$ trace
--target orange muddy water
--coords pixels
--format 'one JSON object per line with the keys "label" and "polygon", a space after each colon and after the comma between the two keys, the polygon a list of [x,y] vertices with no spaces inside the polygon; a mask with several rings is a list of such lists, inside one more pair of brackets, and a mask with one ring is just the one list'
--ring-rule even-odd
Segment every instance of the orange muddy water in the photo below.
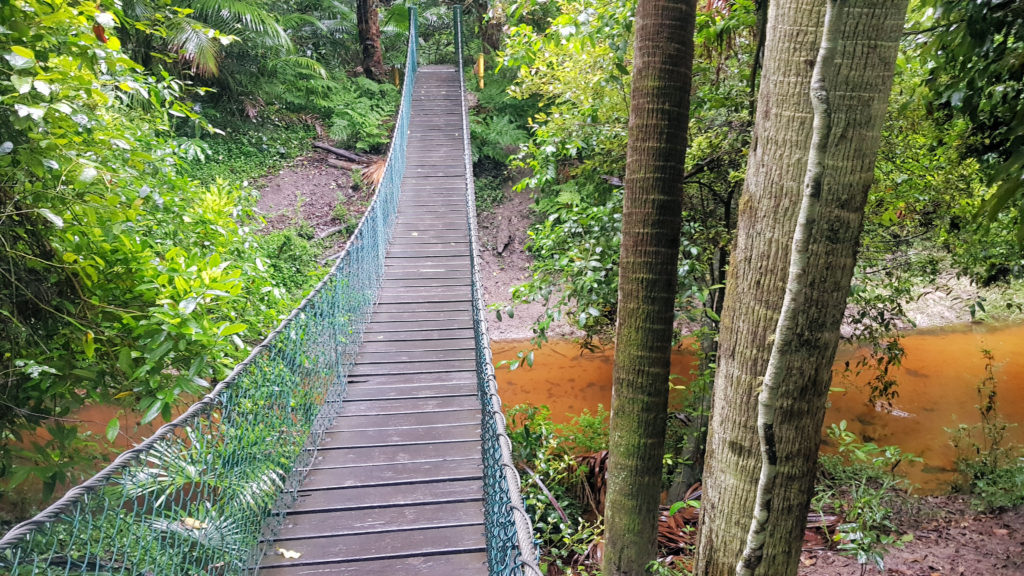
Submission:
{"label": "orange muddy water", "polygon": [[[833,387],[844,389],[830,394],[825,427],[845,419],[850,429],[864,439],[880,445],[894,445],[923,458],[925,462],[904,470],[922,492],[941,492],[947,489],[954,477],[954,452],[945,428],[978,423],[976,385],[984,376],[983,348],[991,350],[995,359],[999,412],[1007,422],[1020,424],[1009,431],[1010,440],[1024,444],[1024,389],[1024,326],[959,325],[938,330],[920,330],[907,335],[904,340],[906,354],[902,367],[894,372],[899,384],[899,395],[891,411],[879,410],[867,403],[866,376],[850,379],[842,377],[844,361],[854,359],[864,351],[843,347],[837,356]],[[573,342],[551,342],[535,353],[534,368],[524,367],[512,372],[502,368],[497,369],[500,393],[506,406],[524,403],[549,405],[554,421],[565,422],[585,409],[595,411],[599,405],[610,408],[613,352],[609,349],[594,353],[581,352]],[[678,350],[673,355],[672,372],[681,377],[675,381],[685,385],[695,361],[692,351]],[[495,361],[514,359],[517,352],[529,346],[527,342],[496,342],[492,345]]]}

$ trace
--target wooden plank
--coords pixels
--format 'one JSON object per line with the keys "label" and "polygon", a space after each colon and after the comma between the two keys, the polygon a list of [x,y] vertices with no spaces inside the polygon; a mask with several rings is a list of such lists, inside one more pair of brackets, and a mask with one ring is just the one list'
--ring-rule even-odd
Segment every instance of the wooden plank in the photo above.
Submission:
{"label": "wooden plank", "polygon": [[479,457],[442,461],[401,463],[372,466],[320,469],[314,469],[309,471],[302,485],[302,490],[317,490],[361,486],[394,486],[408,483],[441,482],[445,481],[478,479],[482,477],[482,461]]}
{"label": "wooden plank", "polygon": [[463,300],[439,302],[379,302],[375,308],[375,312],[388,313],[394,312],[403,313],[415,312],[419,313],[432,312],[458,312],[461,314],[449,314],[448,317],[452,319],[472,318],[471,307],[471,301],[467,298]]}
{"label": "wooden plank", "polygon": [[[331,424],[331,430],[356,430],[392,427],[415,426],[435,426],[455,424],[480,423],[480,413],[476,410],[451,410],[446,412],[428,412],[409,414],[372,414],[361,416],[351,416],[343,415],[336,418]],[[408,454],[402,454],[408,460],[429,460],[434,458],[423,458]],[[471,381],[469,385],[475,386],[476,382]],[[393,460],[398,463],[403,460]]]}
{"label": "wooden plank", "polygon": [[355,383],[366,383],[380,386],[410,384],[458,383],[477,382],[478,377],[474,366],[473,370],[456,371],[441,373],[432,373],[404,375],[363,375],[350,378],[349,381]]}
{"label": "wooden plank", "polygon": [[470,424],[436,426],[359,430],[327,432],[320,444],[320,448],[373,447],[396,445],[409,445],[442,444],[448,442],[466,442],[480,439],[480,422]]}
{"label": "wooden plank", "polygon": [[475,350],[474,340],[470,335],[456,338],[443,338],[421,339],[411,341],[403,339],[382,338],[364,341],[359,351],[366,353],[378,353],[382,352],[397,353],[416,351],[439,350],[453,350],[464,349]]}
{"label": "wooden plank", "polygon": [[474,342],[468,341],[456,348],[448,349],[420,350],[396,350],[377,352],[360,351],[355,362],[361,364],[391,363],[402,362],[437,362],[474,359],[476,352],[474,347],[470,347]]}
{"label": "wooden plank", "polygon": [[448,372],[475,369],[475,359],[467,359],[465,360],[425,361],[402,363],[376,363],[358,364],[353,367],[350,373],[353,376],[376,375],[389,375]]}
{"label": "wooden plank", "polygon": [[415,286],[401,285],[393,283],[385,283],[380,290],[380,296],[416,296],[465,294],[470,295],[472,291],[470,286],[465,284],[445,285],[435,285]]}
{"label": "wooden plank", "polygon": [[358,447],[339,449],[326,449],[318,451],[316,459],[308,469],[332,469],[350,467],[361,467],[418,462],[450,462],[467,458],[480,460],[482,454],[480,440],[445,443]]}
{"label": "wooden plank", "polygon": [[286,518],[280,530],[275,538],[275,542],[285,542],[289,540],[353,534],[369,534],[411,529],[479,525],[484,523],[482,502],[457,502],[451,503],[425,504],[416,506],[384,508],[373,510],[339,511],[329,512],[312,515],[302,515],[297,518]]}
{"label": "wooden plank", "polygon": [[306,513],[327,510],[366,509],[389,506],[398,506],[421,503],[466,501],[483,499],[482,484],[475,479],[405,485],[399,490],[389,486],[383,487],[356,487],[300,492],[290,514]]}
{"label": "wooden plank", "polygon": [[[452,303],[463,304],[471,302],[471,295],[469,290],[463,290],[453,289],[451,294],[397,294],[381,295],[378,301],[378,309],[384,311],[388,305],[411,304],[420,304],[424,308],[431,306],[448,304]],[[462,307],[452,308],[457,310],[462,309]]]}
{"label": "wooden plank", "polygon": [[384,285],[391,289],[408,289],[438,287],[450,287],[466,286],[468,282],[466,277],[443,277],[439,278],[386,278]]}
{"label": "wooden plank", "polygon": [[402,399],[371,401],[356,401],[344,403],[346,415],[398,414],[409,413],[439,411],[448,411],[480,409],[480,403],[477,397],[460,396],[440,399]]}
{"label": "wooden plank", "polygon": [[[473,330],[473,319],[467,314],[464,318],[448,319],[405,321],[394,320],[390,321],[379,319],[364,330],[364,334],[375,334],[397,332],[409,339],[418,338],[422,334],[422,338],[443,337],[450,337],[455,335],[458,330]],[[403,315],[399,312],[398,316]]]}
{"label": "wooden plank", "polygon": [[378,560],[298,566],[290,566],[278,568],[264,568],[259,571],[260,576],[484,576],[488,573],[486,552],[467,553],[420,556],[396,559]]}
{"label": "wooden plank", "polygon": [[279,555],[264,557],[263,566],[304,565],[346,561],[392,558],[447,553],[484,552],[483,525],[466,526],[410,530],[384,537],[379,534],[358,534],[309,539],[298,541],[289,541],[289,548],[303,555],[297,559],[286,559]]}
{"label": "wooden plank", "polygon": [[[435,412],[389,415],[339,416],[332,424],[330,430],[335,431],[372,429],[392,427],[403,427],[430,426],[475,423],[480,424],[481,416],[479,410],[461,410],[458,411]],[[372,462],[376,463],[439,459],[443,456],[431,457],[426,453],[417,450],[428,450],[428,447],[421,447],[414,450],[402,449],[400,454],[396,454],[394,460],[387,460],[388,451],[395,451],[399,448],[391,446],[372,453],[382,459]],[[443,457],[452,457],[449,453]]]}
{"label": "wooden plank", "polygon": [[370,400],[390,398],[415,398],[456,396],[477,394],[477,383],[465,383],[461,384],[449,383],[440,384],[378,387],[363,387],[349,386],[347,391],[346,400]]}

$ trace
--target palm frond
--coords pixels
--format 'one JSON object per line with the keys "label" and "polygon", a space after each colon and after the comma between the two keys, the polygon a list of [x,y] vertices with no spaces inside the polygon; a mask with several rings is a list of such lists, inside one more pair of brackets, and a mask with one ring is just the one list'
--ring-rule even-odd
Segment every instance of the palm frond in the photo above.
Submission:
{"label": "palm frond", "polygon": [[266,64],[268,71],[276,73],[281,72],[285,67],[290,71],[297,71],[308,74],[313,74],[325,79],[328,77],[326,69],[318,62],[310,58],[294,55],[290,55],[271,60]]}
{"label": "palm frond", "polygon": [[241,30],[251,33],[253,39],[271,46],[277,47],[286,52],[291,52],[293,48],[292,42],[274,15],[244,0],[194,0],[192,5],[197,15],[219,28],[235,27]]}
{"label": "palm frond", "polygon": [[189,18],[177,18],[166,22],[167,40],[169,48],[178,54],[179,60],[187,64],[193,72],[205,77],[217,77],[219,73],[219,65],[222,54],[222,45],[205,25]]}
{"label": "palm frond", "polygon": [[292,30],[302,28],[306,26],[312,27],[321,32],[327,32],[327,27],[318,19],[308,14],[296,13],[282,15],[280,18],[280,25],[287,30]]}

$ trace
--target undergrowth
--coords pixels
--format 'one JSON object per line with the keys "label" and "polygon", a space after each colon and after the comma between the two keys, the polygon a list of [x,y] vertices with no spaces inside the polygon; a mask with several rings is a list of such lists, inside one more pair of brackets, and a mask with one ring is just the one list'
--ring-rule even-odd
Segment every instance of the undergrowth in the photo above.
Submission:
{"label": "undergrowth", "polygon": [[208,151],[204,162],[197,162],[186,165],[186,169],[190,176],[204,183],[211,183],[219,180],[238,182],[245,181],[251,182],[282,166],[288,161],[310,150],[309,141],[316,133],[312,126],[295,123],[274,122],[257,124],[247,120],[231,120],[218,123],[225,134],[210,136],[204,140]]}
{"label": "undergrowth", "polygon": [[956,465],[959,475],[958,490],[973,495],[972,504],[977,510],[988,511],[1010,508],[1024,504],[1024,455],[1019,447],[1008,440],[1008,431],[1016,425],[1004,420],[998,412],[998,381],[995,375],[995,360],[991,350],[981,350],[985,363],[985,376],[977,386],[979,404],[975,406],[981,421],[974,425],[961,424],[955,428],[946,430],[950,435],[950,441],[956,450]]}

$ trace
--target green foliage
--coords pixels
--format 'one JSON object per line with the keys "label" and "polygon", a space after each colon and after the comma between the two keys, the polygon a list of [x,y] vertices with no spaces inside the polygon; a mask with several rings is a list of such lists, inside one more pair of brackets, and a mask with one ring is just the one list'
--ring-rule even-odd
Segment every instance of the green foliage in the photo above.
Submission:
{"label": "green foliage", "polygon": [[0,284],[0,352],[5,409],[0,417],[4,472],[19,455],[36,464],[45,484],[56,484],[63,478],[51,467],[90,457],[71,433],[61,433],[36,457],[9,451],[11,441],[54,417],[65,417],[84,404],[119,403],[137,412],[141,422],[170,418],[181,397],[198,396],[226,374],[247,348],[242,338],[257,339],[290,304],[258,259],[260,239],[250,231],[252,193],[228,182],[197,183],[182,176],[178,164],[203,153],[194,141],[175,137],[170,129],[170,117],[203,123],[182,99],[184,84],[166,74],[154,79],[118,49],[111,36],[105,45],[90,26],[113,18],[93,3],[73,2],[56,5],[27,0],[0,6],[0,141],[0,225],[4,230],[0,254],[4,279]]}
{"label": "green foliage", "polygon": [[832,535],[841,552],[855,558],[860,565],[862,575],[869,564],[876,566],[880,572],[884,572],[884,556],[892,546],[901,547],[913,537],[909,535],[900,535],[892,511],[895,501],[908,487],[907,481],[896,475],[896,468],[903,462],[921,462],[920,458],[904,453],[896,446],[880,447],[872,443],[862,443],[848,430],[846,420],[831,426],[827,436],[837,443],[838,454],[833,456],[825,455],[820,456],[819,476],[811,506],[821,513],[830,508],[839,511],[845,520]]}
{"label": "green foliage", "polygon": [[980,212],[991,222],[1012,223],[1018,245],[1024,244],[1024,219],[1021,211],[1024,206],[1024,96],[1024,74],[1017,57],[1024,51],[1024,2],[1017,0],[986,0],[974,2],[959,2],[951,0],[929,0],[920,4],[932,9],[920,11],[917,26],[930,32],[917,36],[929,63],[928,102],[937,114],[967,119],[975,136],[969,154],[984,164],[997,187],[980,208]]}
{"label": "green foliage", "polygon": [[479,177],[475,179],[475,188],[476,208],[479,213],[487,213],[492,211],[505,201],[505,194],[503,188],[503,183],[501,179],[492,177]]}
{"label": "green foliage", "polygon": [[266,260],[265,267],[278,286],[287,291],[295,300],[299,300],[303,291],[309,288],[315,278],[322,276],[323,269],[317,264],[320,251],[309,240],[302,238],[296,230],[289,229],[269,234],[262,243],[263,256]]}
{"label": "green foliage", "polygon": [[532,280],[512,290],[513,301],[520,302],[540,301],[547,305],[544,318],[535,325],[534,345],[544,342],[549,325],[567,313],[574,324],[589,334],[597,334],[610,329],[617,301],[617,272],[621,231],[621,190],[611,190],[610,198],[600,204],[583,202],[581,196],[581,181],[573,180],[561,185],[559,197],[538,200],[537,208],[546,218],[528,231],[530,238],[527,249],[535,257]]}
{"label": "green foliage", "polygon": [[219,122],[225,134],[209,136],[203,140],[206,150],[203,161],[189,162],[182,171],[203,183],[212,183],[218,180],[253,182],[270,171],[278,169],[286,162],[309,151],[309,140],[315,135],[312,127],[303,124],[278,122],[254,123],[248,120]]}
{"label": "green foliage", "polygon": [[560,426],[551,422],[549,407],[524,405],[508,408],[509,434],[513,449],[513,458],[521,471],[523,496],[533,523],[534,533],[540,541],[543,551],[542,564],[554,566],[561,570],[576,567],[593,547],[603,531],[603,522],[586,520],[587,506],[584,496],[587,470],[579,465],[574,456],[583,453],[607,449],[607,413],[601,407],[595,416],[585,411],[568,425]]}
{"label": "green foliage", "polygon": [[526,141],[529,137],[518,120],[507,114],[480,116],[474,113],[471,117],[470,129],[472,141],[473,158],[474,162],[483,157],[490,158],[503,163],[507,162],[513,152],[518,150],[520,145]]}
{"label": "green foliage", "polygon": [[398,90],[390,84],[377,84],[360,76],[338,86],[338,91],[334,97],[338,103],[332,113],[329,128],[329,135],[342,145],[362,151],[378,150],[389,141],[393,117],[398,107],[399,95]]}
{"label": "green foliage", "polygon": [[982,422],[972,426],[961,424],[956,428],[946,430],[950,435],[950,441],[956,451],[956,465],[961,478],[960,488],[974,495],[973,505],[980,510],[995,510],[1024,504],[1024,455],[1017,446],[1007,441],[1007,430],[1016,425],[1007,422],[999,416],[997,406],[997,379],[995,375],[995,360],[990,350],[981,350],[985,363],[985,376],[977,386],[979,404],[975,406]]}
{"label": "green foliage", "polygon": [[[519,74],[507,91],[513,97],[540,107],[529,116],[530,137],[512,163],[531,171],[520,187],[534,189],[542,221],[531,229],[534,279],[513,295],[513,303],[557,299],[535,327],[536,339],[542,341],[552,320],[566,316],[593,338],[614,325],[617,285],[618,217],[621,212],[621,189],[625,166],[632,52],[632,20],[635,2],[598,3],[568,0],[554,3],[522,2],[509,9],[514,21],[503,57],[503,66]],[[725,265],[742,182],[751,121],[749,83],[745,75],[752,61],[754,12],[752,2],[702,3],[697,20],[697,52],[702,56],[695,61],[689,151],[687,157],[683,245],[681,251],[679,308],[686,317],[715,326],[722,302]],[[493,94],[480,92],[481,106],[492,106]],[[479,135],[489,138],[482,126]]]}

